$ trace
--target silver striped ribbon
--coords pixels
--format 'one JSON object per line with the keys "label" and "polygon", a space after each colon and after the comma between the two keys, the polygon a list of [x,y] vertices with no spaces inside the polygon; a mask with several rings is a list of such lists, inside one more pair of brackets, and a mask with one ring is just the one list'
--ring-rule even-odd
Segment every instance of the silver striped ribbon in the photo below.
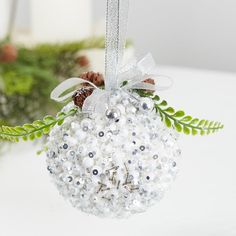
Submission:
{"label": "silver striped ribbon", "polygon": [[105,89],[109,91],[118,88],[117,76],[118,76],[122,61],[126,42],[127,25],[128,19],[129,4],[129,0],[107,0],[106,21],[106,44],[105,67]]}

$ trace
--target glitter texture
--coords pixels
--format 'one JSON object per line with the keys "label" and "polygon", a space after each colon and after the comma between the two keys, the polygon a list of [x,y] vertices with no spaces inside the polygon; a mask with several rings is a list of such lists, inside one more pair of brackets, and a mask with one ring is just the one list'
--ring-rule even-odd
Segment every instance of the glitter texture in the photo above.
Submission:
{"label": "glitter texture", "polygon": [[[67,118],[62,126],[57,126],[53,128],[48,138],[47,169],[51,176],[61,195],[66,199],[70,201],[73,206],[87,213],[103,217],[121,218],[126,217],[132,214],[143,212],[162,198],[169,186],[175,178],[178,171],[178,165],[181,152],[177,144],[177,136],[174,131],[165,127],[160,118],[155,111],[153,101],[147,98],[143,99],[136,94],[131,95],[119,90],[117,90],[110,95],[109,102],[106,106],[107,112],[96,114],[83,114],[78,112],[75,116]],[[74,107],[73,103],[69,103],[62,111],[66,111]]]}

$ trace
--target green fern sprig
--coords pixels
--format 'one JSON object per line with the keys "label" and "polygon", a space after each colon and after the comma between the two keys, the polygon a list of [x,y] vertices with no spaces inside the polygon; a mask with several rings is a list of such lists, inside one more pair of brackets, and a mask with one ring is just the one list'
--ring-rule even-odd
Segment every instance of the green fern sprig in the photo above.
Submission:
{"label": "green fern sprig", "polygon": [[184,111],[180,110],[176,111],[173,107],[169,107],[167,102],[164,100],[161,101],[160,97],[157,95],[153,95],[153,93],[141,91],[137,91],[140,96],[145,97],[150,97],[155,103],[155,109],[156,111],[160,116],[162,120],[166,125],[166,126],[170,128],[174,128],[176,131],[185,133],[187,135],[191,135],[189,134],[195,135],[199,134],[202,135],[214,133],[218,130],[223,129],[224,125],[219,122],[211,121],[203,119],[194,118],[191,116],[187,115],[186,116]]}
{"label": "green fern sprig", "polygon": [[37,138],[41,138],[44,135],[48,134],[52,128],[56,125],[61,125],[67,117],[75,115],[77,111],[76,109],[73,109],[66,113],[62,112],[58,113],[56,117],[51,116],[47,116],[42,119],[44,120],[39,120],[35,121],[31,124],[26,124],[22,126],[11,127],[7,126],[1,126],[0,129],[0,140],[15,142],[17,142],[21,139],[25,140],[25,141],[29,140],[33,140]]}

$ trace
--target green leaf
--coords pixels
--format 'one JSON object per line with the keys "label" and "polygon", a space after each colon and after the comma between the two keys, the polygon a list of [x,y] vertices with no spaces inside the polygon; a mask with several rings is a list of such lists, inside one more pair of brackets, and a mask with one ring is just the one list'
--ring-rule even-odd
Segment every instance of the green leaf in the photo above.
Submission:
{"label": "green leaf", "polygon": [[204,125],[206,121],[207,120],[201,120],[198,125],[199,127],[204,126]]}
{"label": "green leaf", "polygon": [[175,112],[174,108],[170,107],[168,107],[168,108],[164,110],[166,112],[170,114],[176,113]]}
{"label": "green leaf", "polygon": [[190,116],[185,116],[185,117],[181,119],[181,121],[186,122],[190,122],[192,119],[192,117]]}
{"label": "green leaf", "polygon": [[209,121],[207,120],[206,120],[203,126],[203,127],[207,127],[209,125]]}
{"label": "green leaf", "polygon": [[128,81],[123,81],[122,83],[122,87],[126,86],[128,83]]}
{"label": "green leaf", "polygon": [[183,111],[178,111],[172,116],[178,118],[179,118],[184,116],[185,114],[185,112]]}
{"label": "green leaf", "polygon": [[45,122],[44,122],[40,120],[37,120],[33,122],[33,125],[36,126],[40,127],[45,125]]}
{"label": "green leaf", "polygon": [[190,133],[190,128],[189,128],[186,126],[184,126],[183,131],[186,135],[189,135]]}
{"label": "green leaf", "polygon": [[162,122],[164,119],[163,113],[159,112],[159,114],[161,118]]}
{"label": "green leaf", "polygon": [[43,132],[45,135],[49,134],[50,130],[50,126],[48,126],[44,128],[43,131]]}
{"label": "green leaf", "polygon": [[177,122],[174,122],[174,126],[175,128],[178,132],[182,132],[182,130],[183,130],[181,125]]}
{"label": "green leaf", "polygon": [[31,130],[29,131],[34,130],[35,130],[35,127],[33,125],[29,124],[24,124],[23,127],[25,130]]}
{"label": "green leaf", "polygon": [[152,97],[153,95],[153,93],[151,92],[145,92],[145,96],[148,97]]}
{"label": "green leaf", "polygon": [[43,132],[44,131],[40,130],[38,131],[37,131],[35,135],[37,139],[38,138],[41,138],[43,136]]}
{"label": "green leaf", "polygon": [[47,117],[44,117],[43,121],[48,124],[52,122],[55,122],[56,119],[54,117],[50,116],[45,116]]}
{"label": "green leaf", "polygon": [[155,95],[152,99],[155,101],[160,101],[160,97],[157,95]]}
{"label": "green leaf", "polygon": [[60,118],[65,116],[66,114],[63,112],[61,112],[57,114],[57,118]]}
{"label": "green leaf", "polygon": [[22,133],[26,133],[26,130],[22,127],[18,126],[14,128],[17,132]]}
{"label": "green leaf", "polygon": [[172,127],[172,125],[170,119],[167,117],[165,117],[165,123],[168,128]]}
{"label": "green leaf", "polygon": [[214,121],[211,121],[209,125],[209,127],[213,127],[214,123]]}
{"label": "green leaf", "polygon": [[32,142],[35,138],[35,137],[34,133],[31,133],[29,136],[29,138]]}
{"label": "green leaf", "polygon": [[194,135],[194,136],[198,134],[198,130],[194,128],[192,128],[192,135]]}
{"label": "green leaf", "polygon": [[161,106],[167,106],[168,105],[166,101],[164,100],[158,105]]}
{"label": "green leaf", "polygon": [[190,122],[190,125],[196,125],[199,121],[200,120],[196,118],[194,119]]}
{"label": "green leaf", "polygon": [[64,119],[60,119],[62,120],[58,121],[58,125],[60,126],[64,123]]}

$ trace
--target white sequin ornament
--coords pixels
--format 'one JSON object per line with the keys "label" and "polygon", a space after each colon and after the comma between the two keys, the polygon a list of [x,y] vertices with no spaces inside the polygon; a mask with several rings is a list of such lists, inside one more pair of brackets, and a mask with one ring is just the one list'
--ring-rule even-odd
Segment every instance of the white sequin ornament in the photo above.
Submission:
{"label": "white sequin ornament", "polygon": [[[83,114],[79,112],[74,116],[66,118],[62,126],[57,126],[53,128],[48,139],[47,164],[47,168],[61,195],[66,199],[70,201],[73,206],[87,213],[103,217],[121,218],[129,215],[146,211],[151,206],[161,199],[171,183],[175,178],[178,168],[180,154],[180,150],[177,144],[177,137],[175,132],[164,125],[155,110],[151,99],[138,97],[138,95],[133,96],[119,89],[110,96],[107,106],[107,111],[102,114]],[[66,111],[74,107],[73,103],[69,103],[63,110]]]}

